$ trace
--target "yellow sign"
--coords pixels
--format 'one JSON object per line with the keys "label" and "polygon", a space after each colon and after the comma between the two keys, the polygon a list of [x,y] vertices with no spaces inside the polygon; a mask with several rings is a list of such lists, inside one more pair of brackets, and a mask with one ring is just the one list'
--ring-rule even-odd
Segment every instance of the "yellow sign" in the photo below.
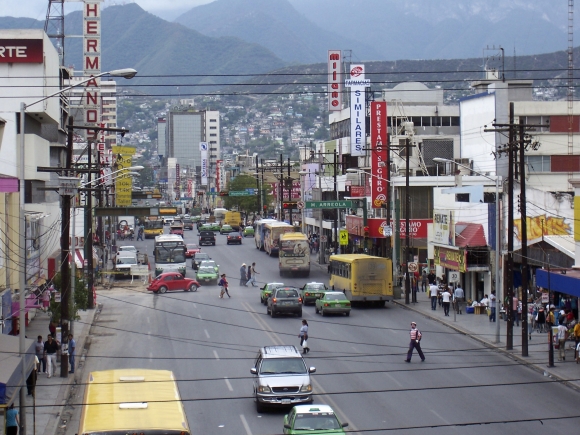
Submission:
{"label": "yellow sign", "polygon": [[118,154],[130,156],[134,155],[136,152],[136,148],[132,147],[120,146],[113,146],[112,149],[113,154]]}
{"label": "yellow sign", "polygon": [[[116,202],[116,206],[131,206],[132,202],[132,178],[129,176],[123,176],[124,172],[117,172],[115,182]],[[118,171],[132,166],[132,159],[131,155],[121,155],[123,154],[117,156],[116,162]],[[125,147],[112,147],[115,148],[127,148]]]}
{"label": "yellow sign", "polygon": [[349,239],[348,234],[348,230],[344,229],[341,229],[339,233],[339,244],[342,245],[348,245],[348,241]]}

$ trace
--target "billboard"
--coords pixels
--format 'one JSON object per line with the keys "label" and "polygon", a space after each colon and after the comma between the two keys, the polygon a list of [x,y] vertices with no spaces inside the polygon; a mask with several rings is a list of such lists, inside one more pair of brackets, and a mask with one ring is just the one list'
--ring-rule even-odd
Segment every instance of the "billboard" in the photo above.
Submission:
{"label": "billboard", "polygon": [[433,242],[440,245],[455,246],[455,231],[453,221],[453,213],[449,210],[439,210],[435,209],[433,215]]}
{"label": "billboard", "polygon": [[351,88],[350,114],[351,126],[351,156],[364,156],[366,152],[366,98],[365,100],[366,87],[370,86],[370,80],[365,79],[365,69],[364,65],[351,65],[349,77],[345,82],[345,86]]}
{"label": "billboard", "polygon": [[43,39],[0,39],[0,63],[43,63],[44,59],[43,44]]}
{"label": "billboard", "polygon": [[341,74],[342,59],[341,50],[328,50],[328,111],[338,111],[342,109],[342,72]]}
{"label": "billboard", "polygon": [[372,102],[370,114],[371,127],[370,144],[371,152],[370,156],[371,162],[371,208],[381,208],[381,205],[388,200],[388,196],[389,186],[387,180],[389,168],[387,166],[388,155],[387,126],[387,102]]}
{"label": "billboard", "polygon": [[[101,9],[100,4],[102,0],[84,0],[83,5],[83,75],[86,77],[93,77],[101,74]],[[96,77],[89,81],[84,85],[85,89],[82,104],[84,108],[84,126],[96,126],[101,124],[101,102],[100,77]],[[104,132],[98,132],[98,142],[104,143]],[[94,136],[95,132],[91,131],[86,131],[86,136]]]}
{"label": "billboard", "polygon": [[201,165],[201,186],[208,186],[209,167],[208,156],[208,142],[200,142]]}

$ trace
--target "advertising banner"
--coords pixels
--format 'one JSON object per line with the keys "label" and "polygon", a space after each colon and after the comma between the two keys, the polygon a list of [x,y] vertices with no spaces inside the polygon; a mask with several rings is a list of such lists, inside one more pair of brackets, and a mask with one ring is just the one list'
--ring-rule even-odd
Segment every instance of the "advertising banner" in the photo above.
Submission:
{"label": "advertising banner", "polygon": [[[386,238],[388,231],[387,221],[383,218],[367,218],[367,226],[369,226],[369,236],[372,238]],[[430,219],[411,219],[409,223],[410,233],[410,238],[427,238],[427,225],[432,222]],[[363,218],[359,216],[347,215],[346,218],[346,228],[351,235],[363,236]],[[403,220],[400,224],[399,238],[405,238],[405,223]]]}
{"label": "advertising banner", "polygon": [[455,231],[453,223],[453,215],[451,210],[439,210],[435,209],[433,215],[433,243],[441,245],[454,246],[455,242]]}
{"label": "advertising banner", "polygon": [[43,63],[44,58],[43,47],[43,39],[0,39],[0,63]]}
{"label": "advertising banner", "polygon": [[388,196],[389,186],[387,180],[389,168],[387,166],[388,155],[387,126],[387,102],[372,102],[370,115],[371,125],[371,134],[370,138],[371,158],[371,208],[381,208],[381,205],[388,200]]}
{"label": "advertising banner", "polygon": [[[114,174],[115,182],[116,206],[131,206],[132,202],[132,178],[129,176],[123,176],[123,172],[119,172]],[[116,159],[117,169],[121,170],[132,166],[132,156],[119,154]]]}
{"label": "advertising banner", "polygon": [[328,50],[328,111],[340,111],[342,108],[342,92],[343,88],[341,66],[342,68],[342,56],[340,50]]}
{"label": "advertising banner", "polygon": [[456,250],[439,246],[434,246],[434,262],[435,264],[449,269],[458,271],[464,273],[467,271],[467,251],[463,250]]}
{"label": "advertising banner", "polygon": [[[83,5],[83,76],[88,77],[95,76],[101,73],[101,0],[84,0]],[[84,108],[84,125],[88,127],[93,126],[98,126],[101,122],[101,101],[100,78],[95,78],[84,84],[85,90],[82,104]],[[86,131],[87,138],[94,135],[94,131]],[[101,142],[100,136],[98,141]]]}
{"label": "advertising banner", "polygon": [[370,80],[365,79],[365,69],[364,65],[352,65],[350,71],[350,76],[345,82],[345,86],[351,88],[350,116],[351,124],[351,156],[364,156],[366,152],[366,108],[365,93],[366,87],[370,87]]}
{"label": "advertising banner", "polygon": [[209,169],[208,152],[208,142],[200,142],[201,165],[201,186],[208,186]]}

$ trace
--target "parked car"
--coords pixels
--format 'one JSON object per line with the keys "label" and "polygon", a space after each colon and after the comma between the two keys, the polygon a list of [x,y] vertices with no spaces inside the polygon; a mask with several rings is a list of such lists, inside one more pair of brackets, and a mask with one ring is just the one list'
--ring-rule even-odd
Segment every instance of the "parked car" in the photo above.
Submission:
{"label": "parked car", "polygon": [[207,262],[203,262],[199,266],[196,272],[196,279],[200,282],[208,283],[211,282],[217,283],[219,277],[218,273],[213,266],[204,264]]}
{"label": "parked car", "polygon": [[312,282],[304,285],[301,289],[301,294],[303,301],[304,305],[314,304],[316,300],[323,296],[328,289],[324,283]]}
{"label": "parked car", "polygon": [[229,233],[227,236],[227,245],[236,243],[241,245],[242,243],[242,236],[238,233]]}
{"label": "parked car", "polygon": [[168,291],[179,291],[177,290],[195,292],[200,286],[199,282],[193,279],[184,277],[178,272],[165,272],[156,277],[146,289],[155,293],[160,293],[162,294]]}
{"label": "parked car", "polygon": [[286,406],[312,402],[312,387],[310,374],[317,372],[315,367],[308,368],[302,356],[295,346],[280,345],[262,347],[258,353],[254,367],[249,371],[256,377],[253,384],[253,391],[257,412],[262,412],[265,407]]}
{"label": "parked car", "polygon": [[276,288],[267,300],[267,314],[270,314],[272,318],[276,317],[279,314],[292,314],[302,317],[302,299],[297,288],[284,286]]}
{"label": "parked car", "polygon": [[253,227],[251,226],[246,226],[243,231],[243,237],[253,237],[255,233],[255,231]]}
{"label": "parked car", "polygon": [[186,258],[191,258],[193,257],[195,253],[201,252],[201,250],[200,246],[194,243],[190,243],[186,244],[186,252],[185,254]]}
{"label": "parked car", "polygon": [[289,414],[284,417],[283,424],[283,434],[290,434],[321,433],[324,434],[345,434],[344,428],[350,425],[340,421],[331,407],[323,404],[311,404],[309,405],[297,405],[293,407]]}
{"label": "parked car", "polygon": [[192,259],[192,267],[195,271],[199,266],[199,265],[202,261],[211,260],[211,257],[206,253],[199,252],[193,255],[195,256]]}
{"label": "parked car", "polygon": [[219,230],[221,235],[233,232],[234,230],[230,225],[224,224],[224,226],[223,224]]}
{"label": "parked car", "polygon": [[315,311],[317,314],[320,313],[324,316],[328,314],[345,314],[346,316],[350,316],[351,306],[351,302],[347,299],[346,295],[341,292],[331,291],[333,292],[326,292],[321,298],[316,300],[315,305],[316,306]]}
{"label": "parked car", "polygon": [[274,283],[268,283],[261,288],[260,298],[260,302],[266,305],[267,301],[267,300],[270,296],[272,294],[273,290],[279,287],[282,287],[286,284],[277,282],[272,282]]}

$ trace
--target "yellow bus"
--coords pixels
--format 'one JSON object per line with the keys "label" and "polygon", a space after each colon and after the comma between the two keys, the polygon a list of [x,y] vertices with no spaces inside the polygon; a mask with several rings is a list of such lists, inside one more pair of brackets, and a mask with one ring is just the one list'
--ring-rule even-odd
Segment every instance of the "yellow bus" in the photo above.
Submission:
{"label": "yellow bus", "polygon": [[393,298],[392,261],[386,258],[371,256],[364,254],[341,254],[330,256],[329,266],[330,276],[329,286],[336,291],[343,291],[347,297],[351,302],[356,302],[371,303],[375,305],[384,306],[386,301]]}
{"label": "yellow bus", "polygon": [[264,229],[264,249],[268,255],[273,256],[277,256],[279,251],[279,240],[281,235],[288,232],[294,232],[294,227],[291,225],[284,222],[274,221],[276,222],[270,222],[265,224]]}
{"label": "yellow bus", "polygon": [[296,276],[300,275],[305,276],[309,276],[310,270],[310,250],[307,236],[298,232],[290,232],[280,235],[279,266],[280,276]]}
{"label": "yellow bus", "polygon": [[115,435],[139,434],[148,435],[189,435],[190,431],[176,381],[172,372],[164,370],[130,369],[117,369],[91,372],[86,385],[78,435],[98,434]]}
{"label": "yellow bus", "polygon": [[163,218],[155,216],[145,217],[144,228],[144,234],[145,238],[155,238],[156,236],[164,234]]}

